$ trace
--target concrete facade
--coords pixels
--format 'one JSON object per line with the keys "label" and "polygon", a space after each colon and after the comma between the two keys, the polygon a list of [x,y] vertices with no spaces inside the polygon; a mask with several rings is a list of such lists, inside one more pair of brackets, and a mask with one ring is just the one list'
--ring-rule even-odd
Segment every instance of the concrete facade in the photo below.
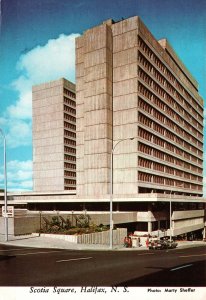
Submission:
{"label": "concrete facade", "polygon": [[113,193],[121,195],[156,192],[161,193],[172,193],[196,196],[202,196],[203,180],[203,99],[199,96],[197,83],[177,56],[166,39],[157,41],[138,17],[133,17],[116,23],[111,20],[107,20],[101,25],[88,30],[76,40],[77,102],[77,196],[105,195],[109,193],[110,154],[117,141],[131,137],[135,137],[134,141],[124,141],[115,149],[113,164]]}
{"label": "concrete facade", "polygon": [[76,189],[76,111],[75,88],[74,84],[62,78],[58,80],[34,86],[32,90],[32,98],[33,138],[33,186],[35,192],[50,191],[55,191],[72,190]]}
{"label": "concrete facade", "polygon": [[76,41],[76,71],[77,82],[76,86],[77,98],[77,151],[78,170],[77,177],[77,193],[83,195],[104,194],[108,193],[109,172],[108,168],[109,158],[109,154],[111,150],[112,134],[112,35],[111,28],[105,24],[87,31],[84,36]]}

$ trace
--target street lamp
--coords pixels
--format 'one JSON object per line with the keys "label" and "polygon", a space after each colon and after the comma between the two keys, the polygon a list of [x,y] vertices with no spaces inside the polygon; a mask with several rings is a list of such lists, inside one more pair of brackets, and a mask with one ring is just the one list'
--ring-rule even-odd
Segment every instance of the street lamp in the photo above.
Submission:
{"label": "street lamp", "polygon": [[0,134],[2,135],[4,142],[4,210],[5,226],[5,241],[8,241],[8,223],[7,206],[7,180],[6,163],[6,138],[1,128],[0,129]]}
{"label": "street lamp", "polygon": [[111,153],[110,164],[111,162],[110,171],[110,237],[109,235],[110,249],[114,248],[113,247],[113,207],[112,203],[113,197],[113,155],[114,151],[118,144],[124,141],[129,140],[133,140],[134,138],[133,136],[132,138],[128,138],[122,139],[117,142],[112,149]]}
{"label": "street lamp", "polygon": [[172,239],[172,231],[171,233],[172,229],[172,202],[171,204],[172,200],[171,202],[172,189],[170,192],[170,242]]}

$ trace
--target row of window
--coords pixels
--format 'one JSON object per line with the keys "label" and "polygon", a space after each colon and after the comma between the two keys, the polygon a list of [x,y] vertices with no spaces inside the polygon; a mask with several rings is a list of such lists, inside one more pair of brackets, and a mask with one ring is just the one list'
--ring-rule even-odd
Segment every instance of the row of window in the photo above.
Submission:
{"label": "row of window", "polygon": [[193,106],[202,114],[203,109],[202,108],[199,104],[186,90],[181,84],[169,70],[160,60],[154,53],[139,36],[138,40],[138,44],[141,50],[146,54],[148,58],[154,62],[154,63],[165,75],[171,81],[172,85],[175,85],[180,92],[186,96],[186,100],[187,98]]}
{"label": "row of window", "polygon": [[75,115],[76,115],[76,109],[71,108],[71,107],[64,104],[64,111],[70,113],[71,113]]}
{"label": "row of window", "polygon": [[186,182],[179,181],[174,179],[166,178],[162,176],[159,176],[146,173],[142,172],[138,172],[138,180],[141,181],[148,183],[154,183],[159,185],[170,186],[176,188],[181,188],[190,189],[196,191],[202,191],[202,186],[200,185],[195,184]]}
{"label": "row of window", "polygon": [[[182,126],[184,126],[196,136],[201,137],[202,137],[202,134],[203,126],[198,123],[194,118],[190,118],[188,123],[188,120],[187,122],[189,116],[187,112],[185,111],[184,110],[184,115],[180,113],[180,112],[177,106],[175,110],[171,109],[171,107],[166,104],[164,100],[163,101],[155,95],[141,83],[139,83],[138,86],[138,90],[145,98],[149,100],[157,106],[164,112],[165,112],[174,119]],[[169,103],[167,104],[171,105],[171,101],[175,102],[174,101],[167,93],[165,100]],[[150,106],[148,103],[148,108],[150,111]],[[201,132],[197,131],[198,127]],[[181,116],[177,113],[178,111],[181,115]]]}
{"label": "row of window", "polygon": [[[173,144],[173,142],[177,144],[181,147],[184,147],[185,150],[191,151],[195,154],[202,156],[202,151],[201,151],[195,147],[194,147],[185,141],[180,138],[176,135],[172,133],[164,127],[155,122],[143,115],[144,114],[139,113],[138,118],[139,123],[150,128],[155,131],[166,139],[169,139]],[[149,136],[147,133],[146,136],[144,138],[162,147],[164,147],[165,143],[165,140],[158,137],[154,138],[154,135],[150,132]]]}
{"label": "row of window", "polygon": [[[139,52],[138,58],[139,56],[139,61],[144,67],[150,73],[171,93],[177,98],[180,103],[185,105],[187,109],[193,117],[199,118],[202,119],[202,116],[193,108],[191,104],[188,103],[174,87],[175,86],[172,86],[162,74],[154,68],[152,64],[140,53]],[[175,102],[177,106],[181,108],[181,104],[180,106],[177,102]]]}
{"label": "row of window", "polygon": [[65,129],[64,130],[64,135],[67,136],[71,137],[76,138],[76,133],[69,131]]}
{"label": "row of window", "polygon": [[64,147],[64,152],[71,153],[77,154],[76,153],[76,149],[71,147],[65,146]]}
{"label": "row of window", "polygon": [[64,89],[64,94],[65,94],[73,98],[76,98],[76,94],[65,88]]}
{"label": "row of window", "polygon": [[69,145],[76,146],[76,141],[72,140],[68,138],[64,137],[64,143],[65,145]]}
{"label": "row of window", "polygon": [[[184,171],[173,168],[160,163],[154,162],[150,160],[146,159],[142,157],[139,157],[138,160],[138,166],[141,167],[153,170],[160,172],[166,173],[175,176],[177,176],[195,181],[202,183],[202,177],[185,172]],[[166,157],[165,161],[170,161],[168,160],[167,159],[167,154]],[[187,167],[188,169],[188,164]]]}
{"label": "row of window", "polygon": [[[155,157],[169,163],[180,167],[185,169],[186,170],[191,170],[192,172],[202,174],[202,169],[196,166],[192,165],[177,158],[165,153],[160,151],[156,149],[154,149],[153,153],[154,157]],[[152,165],[152,163],[149,159],[148,161],[148,168],[150,168],[149,165],[153,166]],[[143,166],[146,167],[146,166],[147,165]]]}
{"label": "row of window", "polygon": [[[182,146],[188,144],[187,142],[178,136],[179,135],[194,145],[202,149],[203,144],[199,141],[189,134],[184,130],[162,114],[157,111],[157,110],[153,109],[151,112],[151,116],[155,118],[156,120],[161,122],[160,124],[163,124],[163,126],[160,125],[153,120],[146,116],[140,112],[139,111],[138,117],[138,121],[148,127],[149,127],[158,132],[162,135],[168,137],[172,140],[175,141]],[[174,132],[170,132],[165,126],[170,127],[173,131]],[[178,135],[175,134],[177,133]]]}
{"label": "row of window", "polygon": [[[176,150],[176,147],[168,142],[165,141],[164,147],[161,148],[165,148],[163,149],[163,151],[155,149],[147,145],[144,147],[141,146],[139,150],[149,155],[154,156],[160,159],[165,160],[165,155],[167,155],[167,157],[173,157],[173,159],[177,159],[175,155],[176,154],[178,154]],[[139,137],[151,142],[152,142],[152,138],[153,138],[151,133],[147,131],[140,127],[139,128]],[[182,154],[181,156],[186,158],[187,159],[191,160],[195,163],[197,163],[201,166],[202,166],[202,162],[201,159],[199,159],[189,154],[189,155],[184,151],[180,149],[180,150]],[[162,152],[166,149],[173,152],[174,153],[174,157],[173,155],[169,155],[164,152]],[[198,173],[202,173],[201,168],[198,168]],[[157,140],[160,137],[156,137]],[[173,163],[173,160],[169,161]],[[191,169],[193,165],[191,163]],[[142,144],[141,142],[140,145]],[[151,141],[150,139],[151,137]]]}
{"label": "row of window", "polygon": [[[197,119],[191,115],[178,104],[176,100],[173,97],[164,90],[160,85],[153,81],[151,77],[145,72],[140,68],[138,70],[138,74],[141,79],[153,90],[162,98],[166,100],[169,104],[173,106],[174,110],[178,110],[180,114],[184,116],[189,122],[193,121],[195,125],[197,122],[198,124]],[[203,116],[199,117],[201,123],[203,120]],[[174,115],[174,112],[173,113]]]}
{"label": "row of window", "polygon": [[76,117],[74,117],[66,113],[64,113],[64,119],[70,121],[74,123],[76,123]]}
{"label": "row of window", "polygon": [[64,154],[64,160],[69,161],[76,161],[76,157],[68,154]]}
{"label": "row of window", "polygon": [[70,179],[64,179],[64,184],[67,185],[76,185],[76,180]]}
{"label": "row of window", "polygon": [[76,125],[70,123],[66,121],[64,121],[64,127],[67,128],[71,129],[75,131],[76,129]]}
{"label": "row of window", "polygon": [[64,168],[67,169],[76,169],[76,164],[65,162],[64,163]]}
{"label": "row of window", "polygon": [[64,103],[71,106],[76,107],[76,102],[75,101],[68,98],[64,96]]}
{"label": "row of window", "polygon": [[72,177],[76,177],[76,172],[69,171],[65,170],[64,172],[64,176]]}

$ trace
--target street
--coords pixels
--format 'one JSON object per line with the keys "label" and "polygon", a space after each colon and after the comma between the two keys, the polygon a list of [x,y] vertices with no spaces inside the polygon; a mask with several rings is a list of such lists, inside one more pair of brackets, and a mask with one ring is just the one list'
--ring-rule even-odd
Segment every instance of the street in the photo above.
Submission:
{"label": "street", "polygon": [[0,243],[0,286],[168,286],[175,286],[192,287],[205,286],[206,280],[206,247],[202,246],[190,248],[182,248],[170,250],[122,251],[83,251],[55,249],[31,248],[2,245]]}

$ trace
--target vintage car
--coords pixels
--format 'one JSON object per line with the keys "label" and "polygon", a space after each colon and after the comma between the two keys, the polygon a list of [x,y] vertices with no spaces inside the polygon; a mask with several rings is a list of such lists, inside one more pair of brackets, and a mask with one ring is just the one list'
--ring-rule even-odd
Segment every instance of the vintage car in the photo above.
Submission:
{"label": "vintage car", "polygon": [[165,239],[151,239],[148,246],[150,250],[155,250],[159,249],[157,250],[168,249],[172,249],[176,248],[178,244],[175,241],[171,240],[172,241]]}
{"label": "vintage car", "polygon": [[169,240],[165,241],[166,248],[169,249],[173,249],[177,247],[178,243],[172,240],[170,240],[172,241]]}
{"label": "vintage car", "polygon": [[165,246],[163,241],[158,239],[152,239],[151,241],[150,239],[148,246],[150,250],[162,249],[166,248],[163,246]]}

